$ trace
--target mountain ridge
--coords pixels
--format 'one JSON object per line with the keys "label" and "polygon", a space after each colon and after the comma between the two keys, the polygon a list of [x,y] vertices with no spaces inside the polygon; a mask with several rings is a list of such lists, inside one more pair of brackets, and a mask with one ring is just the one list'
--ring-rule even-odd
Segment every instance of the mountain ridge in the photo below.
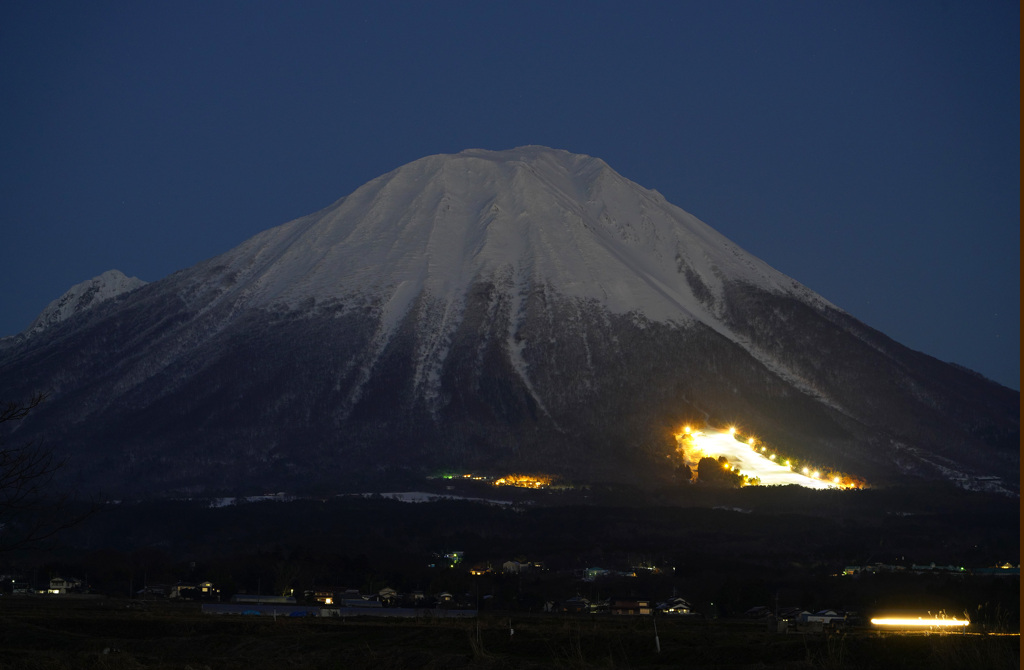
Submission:
{"label": "mountain ridge", "polygon": [[57,298],[49,303],[25,330],[18,334],[24,337],[35,335],[104,301],[120,296],[148,283],[136,277],[128,277],[118,270],[110,269],[97,276],[74,285]]}

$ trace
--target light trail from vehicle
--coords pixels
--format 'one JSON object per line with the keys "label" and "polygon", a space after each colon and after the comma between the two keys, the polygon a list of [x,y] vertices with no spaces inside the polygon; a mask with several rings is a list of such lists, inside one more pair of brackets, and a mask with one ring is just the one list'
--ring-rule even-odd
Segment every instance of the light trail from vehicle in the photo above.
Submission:
{"label": "light trail from vehicle", "polygon": [[927,618],[919,617],[915,618],[909,617],[878,617],[870,620],[873,625],[901,628],[944,627],[965,627],[971,623],[967,620],[963,620],[952,618],[941,618],[931,617]]}

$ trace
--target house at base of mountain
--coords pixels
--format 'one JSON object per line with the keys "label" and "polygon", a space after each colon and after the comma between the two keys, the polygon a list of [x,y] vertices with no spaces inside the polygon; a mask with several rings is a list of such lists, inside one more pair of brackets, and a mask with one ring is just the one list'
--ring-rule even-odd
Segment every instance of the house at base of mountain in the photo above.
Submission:
{"label": "house at base of mountain", "polygon": [[57,595],[70,593],[81,592],[83,587],[83,581],[76,579],[68,579],[60,577],[55,577],[50,580],[47,592],[49,594]]}

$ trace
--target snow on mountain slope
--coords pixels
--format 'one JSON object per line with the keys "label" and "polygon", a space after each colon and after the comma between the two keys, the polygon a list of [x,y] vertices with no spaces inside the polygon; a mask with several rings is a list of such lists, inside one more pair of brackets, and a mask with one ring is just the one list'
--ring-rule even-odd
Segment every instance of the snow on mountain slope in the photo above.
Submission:
{"label": "snow on mountain slope", "polygon": [[[375,179],[324,210],[260,234],[231,251],[209,261],[236,274],[247,304],[298,304],[311,296],[318,301],[355,294],[386,298],[388,321],[402,318],[414,298],[424,291],[435,297],[464,295],[471,284],[482,279],[550,284],[565,296],[596,301],[615,313],[639,312],[650,320],[684,322],[694,319],[717,322],[713,315],[723,280],[745,281],[771,291],[796,295],[822,304],[825,300],[743,251],[702,222],[650,191],[620,176],[599,159],[533,146],[503,151],[470,150],[457,154],[426,157]],[[693,294],[692,283],[704,287],[703,300]]]}
{"label": "snow on mountain slope", "polygon": [[148,283],[136,277],[128,277],[116,269],[107,271],[98,276],[75,285],[51,303],[43,310],[22,334],[30,336],[37,334],[84,311],[96,306],[100,303],[133,290]]}
{"label": "snow on mountain slope", "polygon": [[[479,281],[492,282],[510,294],[517,312],[531,288],[545,285],[563,297],[602,306],[614,314],[635,313],[651,321],[685,324],[699,321],[746,348],[767,366],[797,384],[803,383],[765,353],[757,350],[723,323],[725,282],[743,282],[772,293],[788,295],[817,307],[832,306],[820,296],[750,255],[698,219],[666,201],[661,195],[624,178],[599,159],[535,145],[503,151],[472,150],[420,159],[373,180],[321,211],[266,231],[203,265],[218,268],[232,283],[219,298],[235,308],[276,306],[294,309],[303,304],[357,299],[380,308],[379,329],[375,339],[378,354],[387,345],[393,332],[420,297],[436,304],[422,328],[436,330],[427,350],[421,352],[420,379],[432,378],[437,361],[444,361],[446,339],[460,319],[468,290]],[[529,388],[525,365],[510,345],[510,359]],[[514,317],[508,341],[516,340]]]}

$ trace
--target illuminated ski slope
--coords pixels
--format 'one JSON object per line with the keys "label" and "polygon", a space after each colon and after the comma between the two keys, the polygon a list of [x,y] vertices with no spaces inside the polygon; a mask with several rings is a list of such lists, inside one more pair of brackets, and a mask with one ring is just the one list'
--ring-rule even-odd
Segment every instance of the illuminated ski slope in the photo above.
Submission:
{"label": "illuminated ski slope", "polygon": [[792,471],[785,462],[779,463],[770,452],[754,445],[738,441],[732,432],[708,428],[704,428],[679,435],[680,444],[688,460],[695,464],[701,457],[708,456],[715,458],[725,455],[731,467],[738,467],[741,474],[751,478],[758,478],[762,486],[793,484],[814,489],[839,488],[839,483],[821,479],[819,473],[811,472],[805,473]]}

